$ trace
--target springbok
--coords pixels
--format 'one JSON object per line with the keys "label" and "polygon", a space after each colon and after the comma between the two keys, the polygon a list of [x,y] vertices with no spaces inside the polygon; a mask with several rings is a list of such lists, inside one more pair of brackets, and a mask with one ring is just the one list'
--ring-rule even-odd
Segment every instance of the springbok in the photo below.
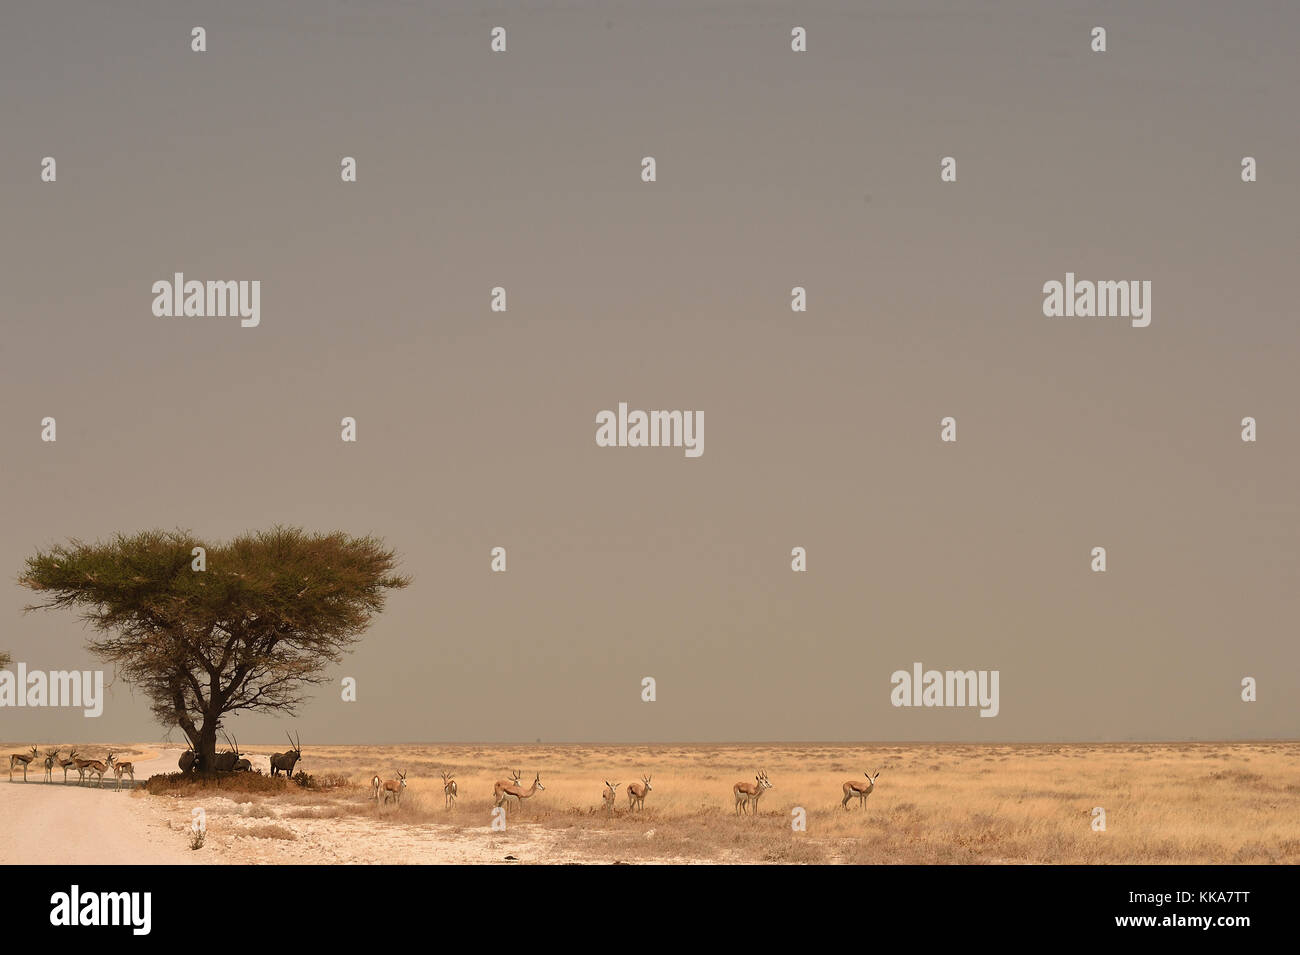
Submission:
{"label": "springbok", "polygon": [[79,785],[84,783],[86,774],[88,769],[95,761],[91,759],[84,759],[75,755],[73,762],[76,769],[79,775]]}
{"label": "springbok", "polygon": [[874,781],[880,774],[878,770],[875,776],[865,772],[866,779],[865,783],[852,780],[843,783],[843,792],[842,807],[847,811],[849,800],[856,796],[859,800],[860,808],[864,808],[865,799],[874,789]]}
{"label": "springbok", "polygon": [[398,779],[391,779],[384,782],[382,791],[385,803],[392,799],[400,804],[401,795],[407,786],[405,773],[399,772]]}
{"label": "springbok", "polygon": [[444,784],[445,808],[452,808],[458,795],[458,787],[453,774],[446,771],[441,772]]}
{"label": "springbok", "polygon": [[540,774],[537,773],[533,783],[529,790],[523,790],[522,786],[518,783],[507,786],[498,798],[496,805],[500,807],[506,798],[512,796],[517,799],[517,806],[521,808],[522,800],[530,798],[539,791],[544,791],[545,787],[540,782]]}
{"label": "springbok", "polygon": [[373,799],[378,800],[382,784],[381,777],[376,773],[372,778],[371,782],[372,794]]}
{"label": "springbok", "polygon": [[520,771],[511,770],[511,781],[499,780],[494,785],[494,799],[497,806],[501,805],[503,792],[512,786],[522,786],[520,775]]}
{"label": "springbok", "polygon": [[615,810],[615,802],[619,783],[610,783],[607,779],[605,782],[605,789],[602,794],[603,808],[612,814]]}
{"label": "springbok", "polygon": [[735,812],[740,813],[743,808],[746,813],[751,804],[756,815],[758,802],[764,791],[771,789],[772,785],[768,779],[766,771],[760,771],[755,778],[757,783],[738,782],[733,787],[733,793],[735,797]]}
{"label": "springbok", "polygon": [[120,788],[123,775],[129,776],[133,785],[135,781],[134,776],[134,767],[132,762],[126,761],[119,761],[115,762],[115,755],[110,753],[107,761],[107,765],[113,772],[116,778],[116,786],[119,790]]}
{"label": "springbok", "polygon": [[23,769],[24,782],[27,782],[27,767],[37,756],[37,746],[32,746],[30,754],[11,754],[10,759],[10,781],[11,783],[14,769],[17,765],[21,765]]}
{"label": "springbok", "polygon": [[108,766],[104,761],[91,759],[93,760],[78,760],[78,769],[83,772],[83,779],[85,774],[97,777],[98,781],[97,785],[102,788],[103,776],[107,772]]}
{"label": "springbok", "polygon": [[289,737],[292,748],[287,752],[273,754],[270,760],[271,764],[272,776],[277,776],[279,771],[283,771],[287,777],[292,778],[295,764],[302,758],[300,740]]}
{"label": "springbok", "polygon": [[628,785],[627,790],[629,806],[629,812],[634,808],[643,809],[645,797],[648,792],[652,790],[650,775],[644,775],[640,783],[633,782]]}
{"label": "springbok", "polygon": [[52,782],[52,776],[53,768],[57,760],[59,751],[57,748],[46,752],[44,762],[45,773],[44,776],[44,782]]}
{"label": "springbok", "polygon": [[66,786],[67,780],[67,773],[70,768],[75,768],[77,755],[75,749],[71,749],[67,758],[58,760],[58,765],[63,769],[64,775],[64,783]]}

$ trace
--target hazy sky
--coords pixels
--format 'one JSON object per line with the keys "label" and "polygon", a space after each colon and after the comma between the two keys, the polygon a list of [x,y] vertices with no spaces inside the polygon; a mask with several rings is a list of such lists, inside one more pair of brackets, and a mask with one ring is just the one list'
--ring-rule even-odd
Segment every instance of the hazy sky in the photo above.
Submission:
{"label": "hazy sky", "polygon": [[[1299,7],[1295,3],[559,2],[546,4],[157,2],[10,4],[0,19],[0,272],[4,301],[0,354],[0,563],[12,580],[38,545],[178,526],[215,540],[278,523],[384,536],[414,579],[294,723],[305,741],[492,740],[971,740],[1294,737],[1300,734],[1299,326],[1294,285],[1300,240]],[[0,739],[160,739],[144,698],[118,683],[97,722],[66,711],[0,709]],[[92,668],[81,623],[68,612],[20,613],[30,593],[0,587],[0,644],[33,669]],[[890,674],[912,666],[1000,670],[1000,714],[890,706]],[[595,414],[618,405],[705,412],[705,453],[596,447]],[[179,270],[190,278],[261,281],[261,323],[153,316],[151,284]],[[1043,282],[1079,278],[1152,281],[1152,321],[1043,317]],[[247,742],[281,738],[275,721],[241,716],[233,726]],[[507,27],[508,53],[489,52],[491,27]],[[790,312],[792,286],[808,288],[809,312]],[[340,182],[341,157],[357,157],[359,182]],[[358,679],[358,703],[339,700],[340,677]],[[790,52],[792,26],[808,28],[808,53]],[[508,572],[490,573],[491,547],[507,547]],[[1108,52],[1089,51],[1091,27],[1107,27]],[[958,182],[939,182],[941,157],[957,158]],[[358,443],[340,442],[342,416],[358,419]],[[1240,701],[1242,677],[1259,679],[1259,702]],[[957,444],[938,441],[945,415],[958,419]],[[1092,547],[1108,548],[1108,572],[1089,571]],[[808,548],[808,573],[790,571],[793,546]],[[191,27],[206,27],[208,52],[190,52]],[[657,678],[658,701],[640,702],[641,677]],[[488,310],[495,285],[508,289],[508,312]],[[641,182],[641,157],[657,158],[658,182]],[[1258,158],[1259,182],[1240,181],[1245,155]],[[58,443],[39,440],[44,416],[57,417]],[[1258,419],[1258,443],[1239,440],[1244,416]],[[57,159],[57,183],[40,182],[43,156]]]}

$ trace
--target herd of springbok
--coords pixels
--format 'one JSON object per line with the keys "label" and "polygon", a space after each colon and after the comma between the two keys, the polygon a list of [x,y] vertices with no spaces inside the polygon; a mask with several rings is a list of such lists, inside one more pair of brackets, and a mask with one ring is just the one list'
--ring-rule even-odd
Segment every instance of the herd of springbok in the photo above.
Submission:
{"label": "herd of springbok", "polygon": [[[533,797],[537,792],[546,790],[540,779],[540,774],[536,774],[532,784],[528,789],[523,788],[520,771],[512,771],[510,780],[498,780],[494,786],[494,801],[496,807],[501,807],[506,800],[513,798],[518,809],[524,800]],[[372,798],[384,804],[389,802],[400,803],[402,794],[407,787],[405,772],[398,772],[396,777],[385,781],[376,773],[371,780]],[[446,809],[453,808],[459,793],[459,788],[452,772],[441,771]]]}
{"label": "herd of springbok", "polygon": [[[516,809],[521,808],[523,801],[546,789],[536,772],[531,787],[524,789],[520,771],[512,770],[510,780],[498,780],[493,787],[494,806],[500,807],[513,797]],[[751,808],[757,814],[759,798],[773,786],[766,771],[758,771],[753,784],[742,780],[733,786],[735,814],[747,814]],[[400,803],[402,794],[407,788],[406,773],[398,772],[397,777],[384,781],[378,773],[371,778],[372,798],[381,803]],[[860,808],[865,809],[865,800],[874,791],[875,781],[880,774],[879,770],[874,774],[864,773],[865,781],[849,780],[843,783],[841,806],[847,811],[850,800],[857,797]],[[647,794],[653,790],[651,775],[642,775],[640,782],[629,783],[626,788],[628,811],[643,810]],[[611,815],[616,811],[619,784],[605,780],[601,794],[602,808]],[[441,771],[446,808],[452,808],[459,794],[453,772]]]}
{"label": "herd of springbok", "polygon": [[[117,789],[121,786],[122,777],[127,775],[134,784],[134,765],[130,762],[117,760],[115,754],[110,752],[105,760],[80,758],[75,749],[69,751],[67,758],[60,758],[58,748],[45,751],[42,762],[45,770],[43,782],[53,782],[53,769],[57,766],[63,770],[63,782],[66,786],[69,769],[75,769],[78,774],[78,785],[84,784],[88,776],[97,780],[97,785],[102,787],[103,778],[110,770],[117,779]],[[28,766],[39,758],[38,747],[32,746],[30,753],[11,754],[9,779],[12,783],[15,769],[21,766],[23,774],[23,783],[27,782]]]}
{"label": "herd of springbok", "polygon": [[[58,748],[44,754],[45,782],[51,782],[55,765],[63,769],[66,785],[68,769],[75,769],[79,775],[78,784],[83,784],[90,775],[101,788],[104,775],[110,771],[116,776],[118,789],[124,775],[135,781],[133,763],[116,760],[115,754],[110,752],[105,760],[83,759],[72,749],[66,759],[60,759]],[[537,772],[531,785],[525,790],[519,770],[512,770],[510,780],[498,780],[493,787],[494,806],[500,808],[513,798],[516,809],[545,788]],[[740,781],[732,787],[735,815],[757,813],[760,796],[773,787],[766,771],[760,770],[754,777],[754,782]],[[372,798],[381,804],[400,803],[407,786],[406,772],[398,772],[395,778],[384,780],[376,773],[371,780]],[[860,808],[865,809],[865,800],[874,790],[877,773],[864,773],[865,781],[850,780],[843,783],[841,806],[846,810],[851,799],[857,797]],[[291,750],[271,755],[272,776],[282,771],[290,777],[301,756],[301,742],[290,736]],[[237,740],[226,738],[231,750],[217,755],[218,771],[250,771],[250,761],[240,755]],[[629,812],[644,809],[646,795],[652,791],[651,776],[647,774],[638,782],[629,783],[625,789]],[[38,747],[32,746],[30,753],[12,754],[10,758],[10,783],[15,769],[21,766],[26,783],[28,766],[39,758]],[[446,809],[452,808],[458,796],[458,786],[452,772],[441,771]],[[605,780],[601,795],[602,809],[613,815],[620,785]],[[194,752],[190,749],[180,759],[180,768],[187,773],[194,768]]]}

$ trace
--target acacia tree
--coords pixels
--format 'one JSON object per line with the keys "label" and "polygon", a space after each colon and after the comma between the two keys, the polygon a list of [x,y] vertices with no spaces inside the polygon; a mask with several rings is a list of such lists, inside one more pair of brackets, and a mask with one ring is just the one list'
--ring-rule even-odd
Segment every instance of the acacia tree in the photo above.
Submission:
{"label": "acacia tree", "polygon": [[246,534],[224,544],[207,544],[185,531],[149,531],[90,545],[73,539],[30,556],[18,582],[48,598],[25,609],[74,608],[99,636],[88,643],[91,651],[149,697],[154,717],[165,726],[180,726],[196,752],[200,770],[213,768],[219,728],[224,716],[241,710],[293,712],[304,700],[307,687],[325,681],[325,669],[355,643],[384,606],[387,591],[408,586],[410,578],[396,574],[396,555],[375,537],[352,537],[340,532],[318,534],[278,526],[270,530]]}

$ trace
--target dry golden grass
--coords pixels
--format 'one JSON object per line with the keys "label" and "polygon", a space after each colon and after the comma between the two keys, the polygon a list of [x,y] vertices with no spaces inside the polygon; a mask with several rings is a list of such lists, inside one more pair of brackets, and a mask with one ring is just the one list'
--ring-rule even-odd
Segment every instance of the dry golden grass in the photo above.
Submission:
{"label": "dry golden grass", "polygon": [[[1039,745],[940,744],[853,746],[837,744],[585,746],[324,746],[308,748],[304,761],[311,773],[347,775],[353,785],[333,794],[287,793],[298,819],[368,814],[390,825],[483,828],[490,822],[493,782],[519,769],[526,788],[537,771],[546,789],[510,813],[510,825],[550,829],[564,852],[588,859],[893,863],[1300,863],[1300,743],[1260,743]],[[765,768],[775,787],[763,796],[758,817],[733,815],[732,785]],[[840,808],[841,783],[880,769],[880,779],[864,810]],[[400,805],[377,805],[369,797],[370,776],[392,777],[406,771],[409,787]],[[626,785],[646,772],[654,776],[644,812],[627,811]],[[440,769],[454,770],[461,794],[454,810],[444,810]],[[619,783],[619,804],[613,817],[599,807],[604,779]],[[798,805],[807,811],[807,833],[791,831],[791,810]],[[1091,810],[1105,808],[1107,831],[1093,832]]]}
{"label": "dry golden grass", "polygon": [[[206,849],[213,861],[322,862],[556,861],[862,863],[1300,863],[1300,742],[988,745],[981,744],[565,745],[307,746],[301,767],[316,779],[340,786],[314,790],[267,779],[227,780],[196,788],[155,777],[154,796],[141,789],[132,795],[157,808],[175,832],[187,835],[193,808],[204,807],[213,838]],[[507,833],[491,830],[492,785],[518,768],[526,788],[539,771],[546,790],[510,810]],[[733,815],[732,785],[766,769],[775,787],[763,796],[758,816]],[[880,769],[881,775],[864,808],[841,809],[841,783]],[[370,778],[394,778],[398,769],[407,773],[408,787],[399,805],[381,804],[371,798]],[[626,786],[647,772],[654,778],[643,812],[629,812]],[[460,789],[456,807],[444,809],[441,769],[453,771]],[[110,748],[138,761],[158,752],[144,747],[82,747],[101,758]],[[604,780],[620,784],[613,816],[600,807]],[[806,809],[807,832],[791,831],[791,809]],[[1091,810],[1105,808],[1107,831],[1093,832]]]}
{"label": "dry golden grass", "polygon": [[286,826],[274,824],[262,824],[245,827],[241,834],[246,837],[293,841],[297,839],[297,834]]}

